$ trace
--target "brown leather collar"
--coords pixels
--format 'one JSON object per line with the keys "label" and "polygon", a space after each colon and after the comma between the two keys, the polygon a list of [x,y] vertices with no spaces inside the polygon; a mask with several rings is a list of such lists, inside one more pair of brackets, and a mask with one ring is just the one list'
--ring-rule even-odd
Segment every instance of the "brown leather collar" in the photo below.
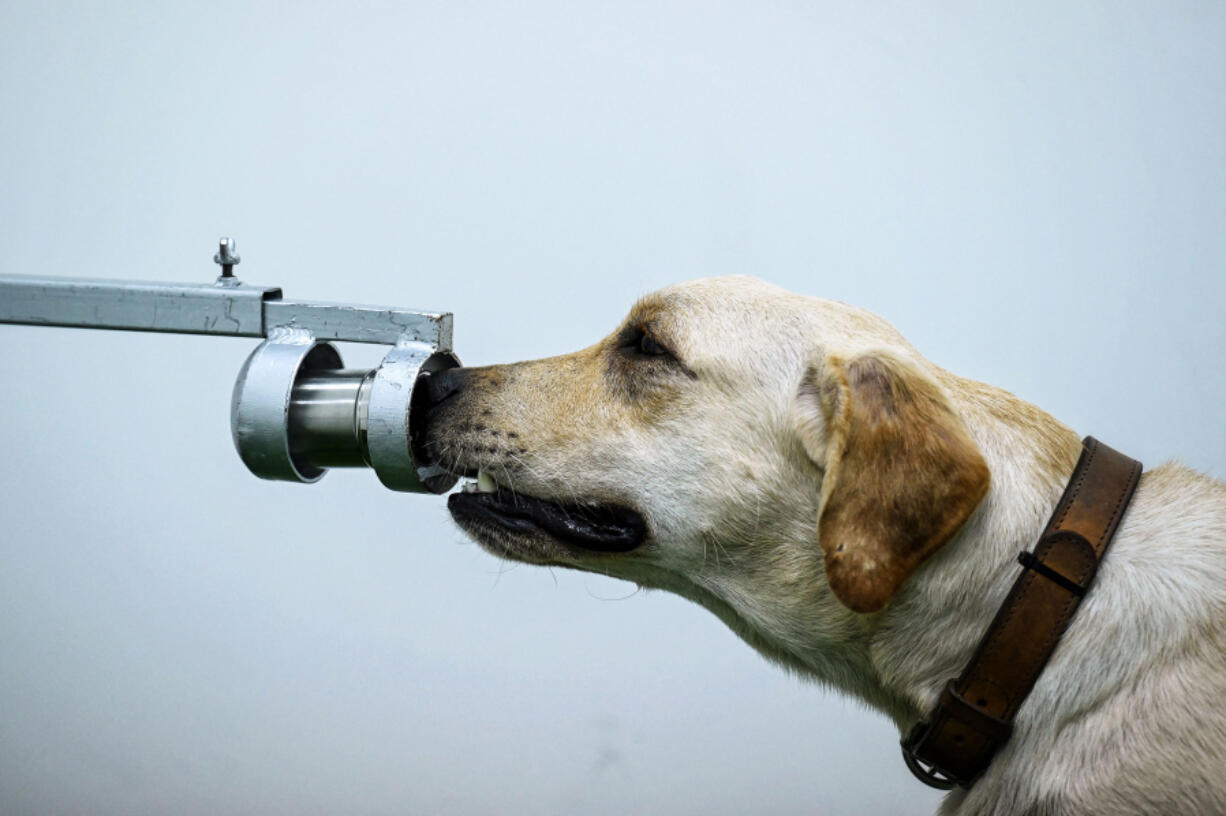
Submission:
{"label": "brown leather collar", "polygon": [[1024,568],[961,676],[948,682],[927,722],[918,723],[901,743],[908,768],[924,783],[946,790],[956,785],[969,788],[988,766],[995,752],[1008,740],[1015,715],[1043,669],[1091,583],[1140,479],[1142,464],[1087,436],[1083,441],[1083,450],[1064,494],[1033,552],[1024,552],[1018,557]]}

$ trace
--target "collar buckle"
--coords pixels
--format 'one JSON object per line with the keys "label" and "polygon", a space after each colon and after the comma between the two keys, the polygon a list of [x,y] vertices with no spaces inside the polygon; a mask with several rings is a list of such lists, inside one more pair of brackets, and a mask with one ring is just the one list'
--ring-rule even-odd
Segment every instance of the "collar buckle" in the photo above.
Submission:
{"label": "collar buckle", "polygon": [[959,783],[952,775],[938,767],[935,762],[920,759],[916,752],[921,748],[931,729],[930,723],[921,721],[915,725],[900,743],[905,764],[914,776],[928,786],[942,790],[950,790]]}

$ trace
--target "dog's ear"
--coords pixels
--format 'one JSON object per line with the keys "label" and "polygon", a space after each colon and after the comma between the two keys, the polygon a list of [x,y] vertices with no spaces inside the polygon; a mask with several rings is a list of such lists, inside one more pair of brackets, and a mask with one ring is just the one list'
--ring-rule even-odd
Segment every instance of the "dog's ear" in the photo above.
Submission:
{"label": "dog's ear", "polygon": [[939,384],[903,358],[884,351],[847,358],[829,357],[811,366],[800,389],[799,432],[804,449],[824,471],[817,529],[829,585],[840,601],[854,611],[866,613],[879,611],[917,567],[957,532],[985,495],[991,478],[985,460],[952,409]]}

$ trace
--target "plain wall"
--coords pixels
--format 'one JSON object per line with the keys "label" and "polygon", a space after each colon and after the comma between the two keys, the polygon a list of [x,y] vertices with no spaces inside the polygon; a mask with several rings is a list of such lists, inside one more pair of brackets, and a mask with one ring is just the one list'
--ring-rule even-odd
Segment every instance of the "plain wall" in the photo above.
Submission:
{"label": "plain wall", "polygon": [[[7,3],[0,7],[0,273],[211,281],[217,235],[237,237],[244,280],[283,287],[288,296],[453,310],[459,356],[474,365],[549,355],[589,344],[613,328],[637,295],[685,278],[741,272],[880,312],[938,365],[1006,388],[1153,466],[1169,457],[1226,476],[1223,298],[1226,291],[1226,6],[1223,2],[970,4],[796,3]],[[590,575],[501,564],[461,537],[438,497],[392,494],[368,472],[334,472],[314,487],[262,482],[248,475],[229,443],[229,388],[253,341],[0,326],[0,812],[16,814],[627,814],[923,814],[940,800],[905,771],[888,721],[767,664],[705,612],[680,599]],[[344,347],[348,362],[374,365],[378,349]]]}

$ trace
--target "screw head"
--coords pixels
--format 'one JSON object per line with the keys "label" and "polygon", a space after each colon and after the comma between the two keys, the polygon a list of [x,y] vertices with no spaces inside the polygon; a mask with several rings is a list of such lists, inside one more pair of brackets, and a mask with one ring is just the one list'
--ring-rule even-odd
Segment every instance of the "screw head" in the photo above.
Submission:
{"label": "screw head", "polygon": [[224,236],[219,239],[219,251],[214,256],[214,262],[223,266],[223,274],[228,275],[230,271],[229,267],[240,263],[241,259],[237,252],[237,245],[235,240]]}

